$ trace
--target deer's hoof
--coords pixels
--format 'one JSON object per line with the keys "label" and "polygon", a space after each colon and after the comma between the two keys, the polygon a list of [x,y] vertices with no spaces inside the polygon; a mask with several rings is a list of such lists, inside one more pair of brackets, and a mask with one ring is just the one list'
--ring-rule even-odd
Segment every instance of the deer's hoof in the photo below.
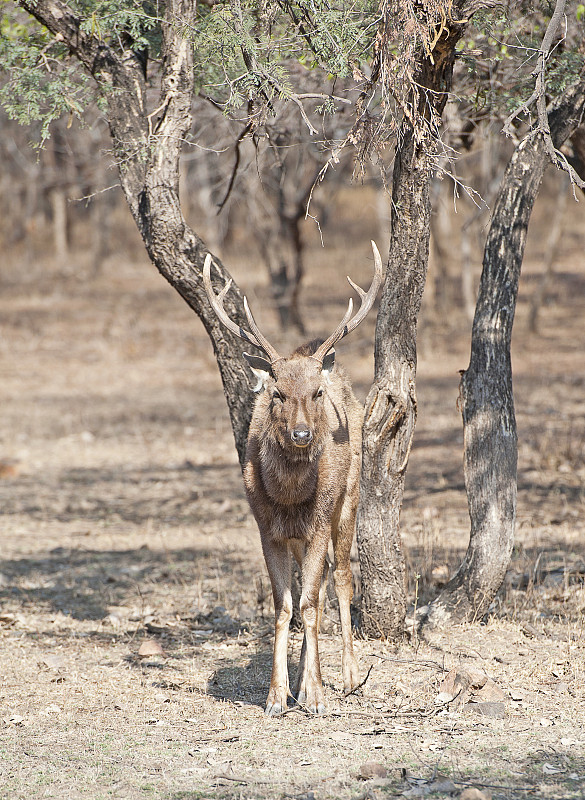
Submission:
{"label": "deer's hoof", "polygon": [[284,690],[281,686],[276,688],[271,688],[268,695],[265,708],[265,715],[270,717],[279,715],[287,710],[288,686]]}
{"label": "deer's hoof", "polygon": [[286,710],[287,706],[283,706],[280,702],[267,702],[264,713],[265,715],[270,717],[277,716],[281,714]]}
{"label": "deer's hoof", "polygon": [[358,665],[354,656],[344,661],[343,668],[344,694],[347,695],[356,689],[360,683],[360,678]]}
{"label": "deer's hoof", "polygon": [[309,697],[303,688],[298,692],[297,699],[298,703],[303,706],[312,714],[321,715],[326,713],[326,707],[323,698],[315,695]]}

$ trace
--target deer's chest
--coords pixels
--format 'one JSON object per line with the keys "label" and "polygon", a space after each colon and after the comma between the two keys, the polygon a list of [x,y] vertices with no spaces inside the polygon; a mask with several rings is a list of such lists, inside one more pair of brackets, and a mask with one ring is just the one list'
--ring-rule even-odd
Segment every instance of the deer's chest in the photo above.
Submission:
{"label": "deer's chest", "polygon": [[345,485],[334,482],[330,485],[318,463],[296,465],[274,462],[264,463],[260,462],[255,472],[259,482],[249,494],[251,507],[262,531],[276,539],[299,539],[308,541],[316,529],[326,527],[330,524],[332,515],[340,496],[344,492]]}

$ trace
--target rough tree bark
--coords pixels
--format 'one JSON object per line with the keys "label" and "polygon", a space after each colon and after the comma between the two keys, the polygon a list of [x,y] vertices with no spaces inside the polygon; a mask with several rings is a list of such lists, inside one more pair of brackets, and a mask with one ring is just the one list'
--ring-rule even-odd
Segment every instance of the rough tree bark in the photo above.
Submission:
{"label": "rough tree bark", "polygon": [[[163,64],[159,105],[150,114],[146,104],[146,85],[144,65],[130,46],[120,55],[93,34],[83,32],[80,20],[63,0],[19,0],[20,5],[63,42],[97,81],[107,102],[106,113],[125,197],[151,259],[161,274],[180,294],[201,319],[212,341],[222,379],[238,453],[242,463],[252,406],[250,386],[244,360],[241,356],[244,344],[223,327],[210,307],[202,282],[202,267],[208,251],[204,243],[186,223],[179,202],[179,157],[182,144],[191,124],[191,105],[193,90],[193,62],[192,45],[183,32],[194,25],[196,4],[191,0],[166,0],[163,30]],[[226,308],[234,320],[245,325],[242,296],[233,283],[226,299]],[[214,257],[217,270],[215,275],[222,285],[230,277],[220,261]]]}
{"label": "rough tree bark", "polygon": [[[406,610],[405,585],[405,567],[399,532],[399,517],[403,496],[405,475],[417,416],[417,404],[415,387],[417,322],[428,265],[431,201],[431,185],[435,152],[431,137],[413,129],[406,117],[400,132],[393,173],[391,235],[389,258],[376,329],[374,382],[366,400],[363,445],[363,461],[357,522],[357,537],[362,579],[362,623],[366,634],[375,637],[393,638],[402,635]],[[467,20],[463,9],[454,9],[430,57],[422,53],[416,82],[422,87],[420,112],[427,116],[429,105],[439,117],[443,110],[451,84],[456,45],[463,33]]]}
{"label": "rough tree bark", "polygon": [[[430,605],[423,621],[432,625],[444,625],[450,620],[481,618],[487,611],[504,578],[513,549],[517,487],[517,435],[513,400],[510,346],[520,272],[530,216],[549,158],[543,134],[535,133],[522,141],[517,147],[506,169],[494,208],[484,252],[483,266],[472,332],[470,365],[461,376],[460,399],[464,429],[464,471],[471,525],[470,541],[467,552],[459,568],[440,594]],[[585,71],[579,80],[556,101],[548,115],[553,144],[558,149],[579,124],[585,110]]]}

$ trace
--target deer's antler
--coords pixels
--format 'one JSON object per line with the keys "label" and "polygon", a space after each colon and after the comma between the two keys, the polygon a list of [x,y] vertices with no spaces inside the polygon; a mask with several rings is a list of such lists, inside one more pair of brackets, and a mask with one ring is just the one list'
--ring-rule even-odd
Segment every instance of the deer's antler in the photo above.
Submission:
{"label": "deer's antler", "polygon": [[210,270],[212,258],[208,252],[205,259],[203,271],[203,282],[210,302],[216,314],[220,320],[229,330],[240,338],[263,351],[272,364],[281,358],[275,349],[261,333],[251,313],[246,296],[243,300],[246,315],[251,332],[245,330],[230,319],[223,306],[224,299],[232,284],[232,278],[228,280],[221,291],[216,295],[213,289],[211,281]]}
{"label": "deer's antler", "polygon": [[319,347],[312,357],[322,362],[328,352],[339,341],[346,336],[360,324],[371,309],[383,278],[383,269],[381,257],[376,244],[371,241],[374,258],[374,276],[370,287],[367,293],[357,285],[348,277],[348,281],[352,287],[359,295],[361,299],[360,308],[352,318],[353,302],[350,297],[347,310],[342,320],[333,333]]}

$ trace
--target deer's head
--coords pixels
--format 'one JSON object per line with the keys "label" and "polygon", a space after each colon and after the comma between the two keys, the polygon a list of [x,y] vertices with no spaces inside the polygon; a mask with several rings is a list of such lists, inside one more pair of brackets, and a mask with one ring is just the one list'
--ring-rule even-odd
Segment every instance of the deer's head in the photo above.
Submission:
{"label": "deer's head", "polygon": [[381,257],[376,246],[372,241],[374,257],[374,276],[369,290],[365,292],[348,277],[348,281],[361,298],[360,309],[353,316],[353,299],[349,300],[347,310],[339,325],[325,341],[316,340],[295,350],[289,358],[282,357],[260,332],[244,296],[244,307],[250,330],[244,330],[229,318],[223,306],[223,300],[231,285],[231,278],[217,296],[212,287],[210,274],[211,254],[206,255],[203,273],[204,283],[210,301],[218,317],[227,328],[239,337],[260,349],[266,356],[243,354],[257,379],[255,391],[265,393],[264,401],[269,417],[270,430],[284,450],[308,451],[320,442],[326,430],[324,402],[330,377],[335,365],[334,345],[357,327],[371,309],[382,280],[383,273]]}

